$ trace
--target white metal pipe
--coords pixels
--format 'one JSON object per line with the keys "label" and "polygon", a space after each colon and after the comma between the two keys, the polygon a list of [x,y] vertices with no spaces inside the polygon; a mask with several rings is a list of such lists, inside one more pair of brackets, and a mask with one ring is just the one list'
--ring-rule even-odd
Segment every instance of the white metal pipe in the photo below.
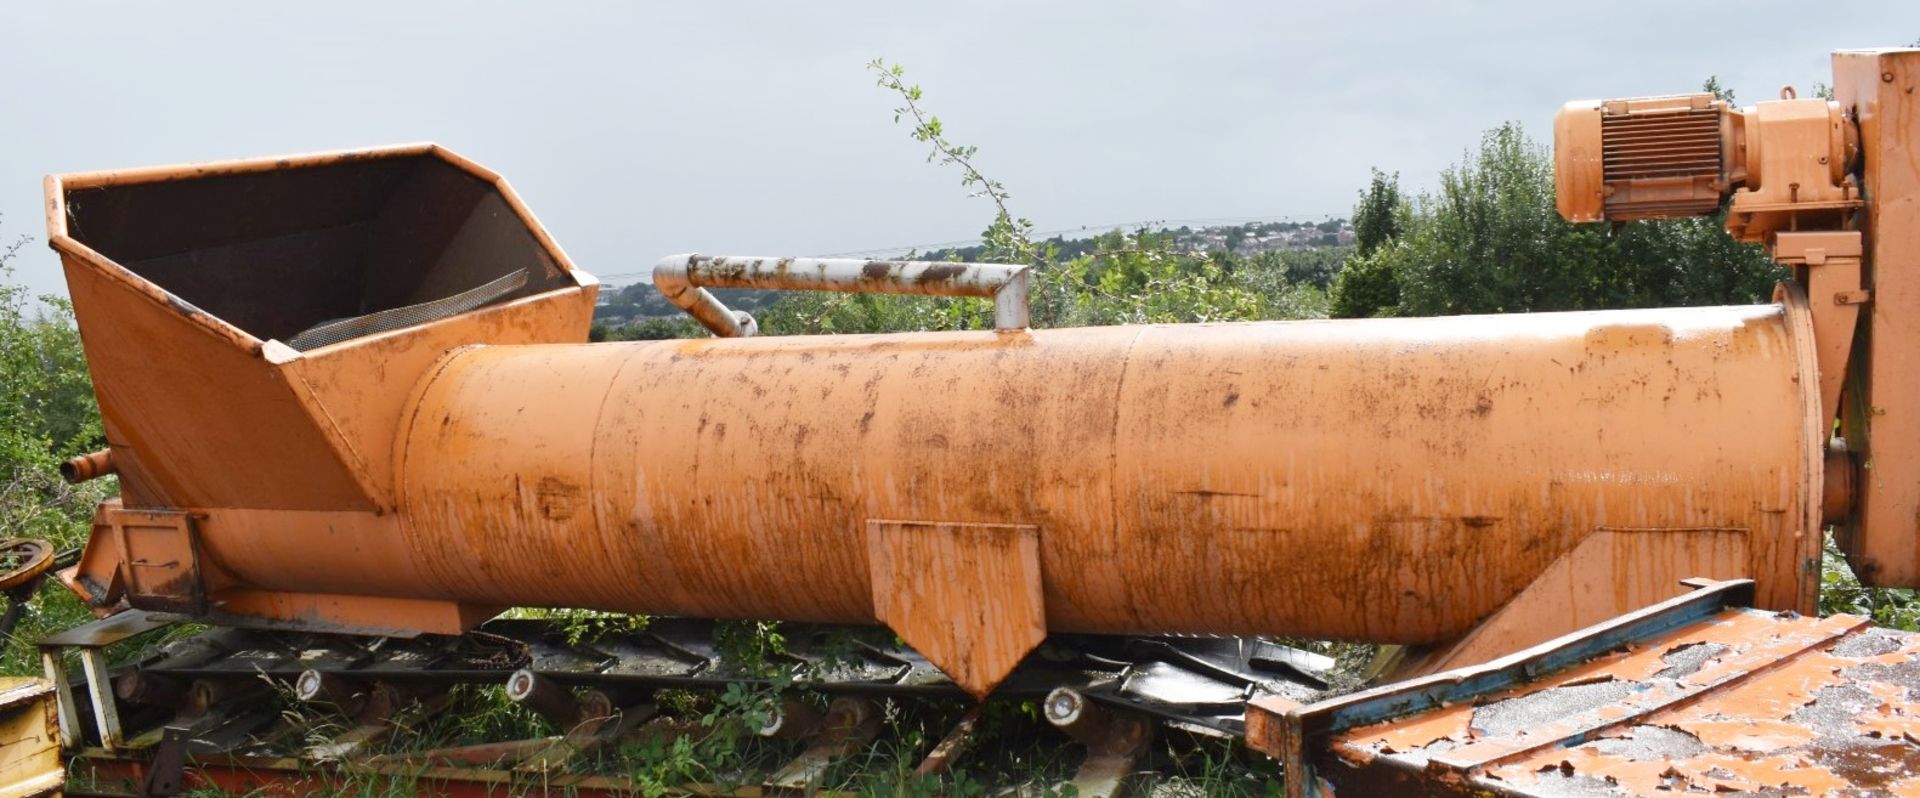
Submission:
{"label": "white metal pipe", "polygon": [[667,257],[655,265],[654,280],[661,293],[720,337],[751,336],[754,323],[750,315],[730,310],[704,288],[746,288],[894,294],[994,297],[996,329],[1022,329],[1029,326],[1027,266],[947,262],[820,258],[714,257],[690,254]]}
{"label": "white metal pipe", "polygon": [[1015,330],[1024,329],[1030,326],[1029,305],[1029,289],[1030,271],[1029,267],[1007,267],[1018,269],[995,294],[995,327],[999,330]]}
{"label": "white metal pipe", "polygon": [[748,337],[757,332],[757,323],[749,313],[729,309],[709,292],[690,281],[687,267],[689,255],[663,259],[656,265],[653,276],[657,290],[671,302],[691,316],[715,335],[721,337]]}

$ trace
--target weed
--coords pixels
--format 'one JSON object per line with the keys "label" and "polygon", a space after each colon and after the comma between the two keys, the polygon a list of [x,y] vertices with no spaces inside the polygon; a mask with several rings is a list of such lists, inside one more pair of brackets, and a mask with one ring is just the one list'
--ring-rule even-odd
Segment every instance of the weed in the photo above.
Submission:
{"label": "weed", "polygon": [[1822,578],[1819,599],[1820,615],[1844,613],[1870,617],[1877,625],[1910,631],[1920,631],[1920,599],[1915,590],[1867,587],[1861,584],[1832,537],[1828,534],[1824,543],[1822,561]]}
{"label": "weed", "polygon": [[725,666],[733,673],[752,676],[769,675],[775,668],[772,661],[786,654],[785,639],[777,622],[765,621],[722,621],[715,625],[714,642]]}
{"label": "weed", "polygon": [[573,646],[596,642],[609,637],[638,633],[646,630],[651,620],[649,616],[609,612],[585,609],[515,608],[502,617],[513,619],[531,619],[557,622],[561,633],[568,645]]}

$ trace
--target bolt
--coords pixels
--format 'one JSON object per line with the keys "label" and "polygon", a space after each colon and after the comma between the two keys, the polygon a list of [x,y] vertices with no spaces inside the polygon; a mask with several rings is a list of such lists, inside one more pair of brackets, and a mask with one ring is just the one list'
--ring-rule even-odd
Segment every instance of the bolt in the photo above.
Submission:
{"label": "bolt", "polygon": [[1891,83],[1894,79],[1894,75],[1891,71],[1881,73],[1881,78],[1883,82]]}

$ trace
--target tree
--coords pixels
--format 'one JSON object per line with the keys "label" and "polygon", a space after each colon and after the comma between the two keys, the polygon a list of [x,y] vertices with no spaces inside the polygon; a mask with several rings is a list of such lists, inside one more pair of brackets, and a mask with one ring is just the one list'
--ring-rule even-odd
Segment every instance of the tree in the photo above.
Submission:
{"label": "tree", "polygon": [[1372,317],[1396,309],[1400,301],[1398,278],[1393,265],[1397,253],[1380,253],[1381,248],[1392,244],[1400,237],[1408,222],[1408,209],[1399,187],[1399,173],[1385,173],[1376,168],[1372,170],[1369,187],[1360,192],[1360,198],[1354,209],[1352,223],[1355,236],[1355,249],[1333,282],[1330,293],[1330,311],[1335,317],[1348,318]]}
{"label": "tree", "polygon": [[1397,243],[1391,243],[1368,254],[1350,256],[1333,282],[1329,292],[1329,313],[1335,318],[1360,318],[1395,315],[1400,306],[1400,291],[1396,264],[1406,259],[1405,247]]}
{"label": "tree", "polygon": [[1702,84],[1701,91],[1712,94],[1715,98],[1725,102],[1730,105],[1735,105],[1735,95],[1733,90],[1724,86],[1718,81],[1717,76],[1709,76]]}
{"label": "tree", "polygon": [[56,297],[31,297],[23,286],[12,283],[13,259],[28,240],[22,237],[0,251],[0,537],[43,537],[64,543],[77,540],[80,525],[90,516],[95,497],[67,486],[58,477],[57,464],[65,458],[104,446],[104,438],[77,331],[72,324],[70,304]]}
{"label": "tree", "polygon": [[[64,458],[105,446],[102,428],[69,303],[56,297],[35,297],[12,280],[14,258],[29,239],[22,237],[0,249],[0,537],[45,538],[62,550],[84,542],[96,504],[117,490],[117,480],[109,477],[71,487],[60,479],[56,467]],[[32,612],[15,629],[15,641],[0,641],[0,674],[38,673],[38,664],[31,647],[18,644],[92,618],[90,614],[66,588],[50,581],[43,585]]]}
{"label": "tree", "polygon": [[1360,199],[1353,212],[1352,224],[1358,256],[1369,255],[1380,246],[1400,237],[1407,207],[1401,196],[1398,173],[1387,174],[1376,168],[1371,170],[1370,186],[1360,194]]}
{"label": "tree", "polygon": [[682,314],[676,309],[673,315],[641,318],[615,325],[594,323],[589,332],[589,342],[649,340],[656,340],[699,337],[706,333],[691,317]]}
{"label": "tree", "polygon": [[[1784,272],[1759,247],[1733,241],[1717,219],[1682,219],[1630,223],[1613,228],[1568,223],[1556,213],[1551,155],[1513,123],[1486,132],[1479,146],[1441,174],[1438,189],[1403,204],[1391,237],[1375,237],[1360,245],[1334,282],[1331,307],[1336,316],[1431,315],[1764,302]],[[1355,213],[1356,236],[1364,216],[1370,231],[1377,229],[1384,178],[1379,173]]]}
{"label": "tree", "polygon": [[1415,252],[1405,268],[1400,270],[1401,310],[1411,316],[1579,308],[1586,300],[1580,290],[1587,264],[1564,239],[1573,229],[1560,220],[1555,210],[1550,157],[1528,139],[1517,124],[1508,123],[1485,134],[1478,150],[1467,154],[1463,162],[1441,173],[1439,192],[1422,198],[1421,213],[1408,239]]}

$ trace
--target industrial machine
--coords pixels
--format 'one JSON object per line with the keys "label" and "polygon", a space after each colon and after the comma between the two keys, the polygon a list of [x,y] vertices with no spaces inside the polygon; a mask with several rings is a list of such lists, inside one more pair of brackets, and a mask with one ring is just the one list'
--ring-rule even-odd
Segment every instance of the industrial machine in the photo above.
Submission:
{"label": "industrial machine", "polygon": [[[1295,794],[1380,782],[1374,768],[1404,767],[1433,791],[1489,789],[1483,770],[1548,744],[1515,742],[1441,780],[1436,759],[1395,765],[1410,736],[1317,763],[1327,735],[1542,680],[1625,645],[1720,622],[1717,682],[1662,676],[1666,709],[1866,633],[1875,666],[1904,669],[1910,642],[1890,634],[1768,614],[1787,630],[1717,618],[1737,606],[1814,615],[1826,529],[1869,585],[1920,587],[1920,364],[1914,355],[1920,280],[1907,266],[1920,247],[1920,50],[1836,53],[1833,99],[1785,97],[1738,110],[1703,94],[1569,104],[1555,122],[1560,210],[1569,220],[1603,222],[1715,213],[1795,271],[1768,305],[1443,318],[1028,329],[1025,265],[679,256],[658,263],[657,286],[715,334],[698,340],[585,344],[598,284],[571,262],[499,175],[435,145],[48,178],[49,237],[65,268],[111,448],[68,464],[73,478],[118,473],[122,496],[101,506],[83,556],[58,576],[118,629],[49,643],[69,744],[125,748],[113,704],[181,705],[157,695],[298,635],[395,638],[466,657],[462,635],[509,607],[570,607],[697,619],[761,619],[889,627],[907,646],[884,655],[935,669],[966,695],[1049,687],[1016,674],[1045,641],[1171,634],[1129,669],[1180,661],[1198,673],[1269,673],[1226,684],[1236,709],[1214,716],[1151,692],[1055,690],[1046,709],[1066,729],[1105,708],[1241,734],[1287,761]],[[707,290],[715,286],[993,296],[995,330],[768,338]],[[1404,644],[1402,699],[1310,707],[1314,668],[1295,650],[1256,648],[1260,636]],[[103,663],[88,658],[85,701],[71,690],[57,649],[97,647],[173,617],[229,627],[226,647],[129,671],[115,699]],[[299,682],[303,699],[425,677],[418,668],[319,667],[291,653],[258,668]],[[583,670],[520,669],[508,690],[559,717],[578,717]],[[1920,727],[1903,696],[1875,727],[1882,742]],[[1581,745],[1636,716],[1623,709],[1552,744]],[[536,662],[564,653],[491,625]],[[1653,694],[1627,689],[1565,711],[1596,711]],[[1799,635],[1814,642],[1761,657],[1753,646]],[[1200,651],[1182,640],[1233,640],[1230,652]],[[1878,784],[1911,795],[1920,783],[1889,776]]]}

